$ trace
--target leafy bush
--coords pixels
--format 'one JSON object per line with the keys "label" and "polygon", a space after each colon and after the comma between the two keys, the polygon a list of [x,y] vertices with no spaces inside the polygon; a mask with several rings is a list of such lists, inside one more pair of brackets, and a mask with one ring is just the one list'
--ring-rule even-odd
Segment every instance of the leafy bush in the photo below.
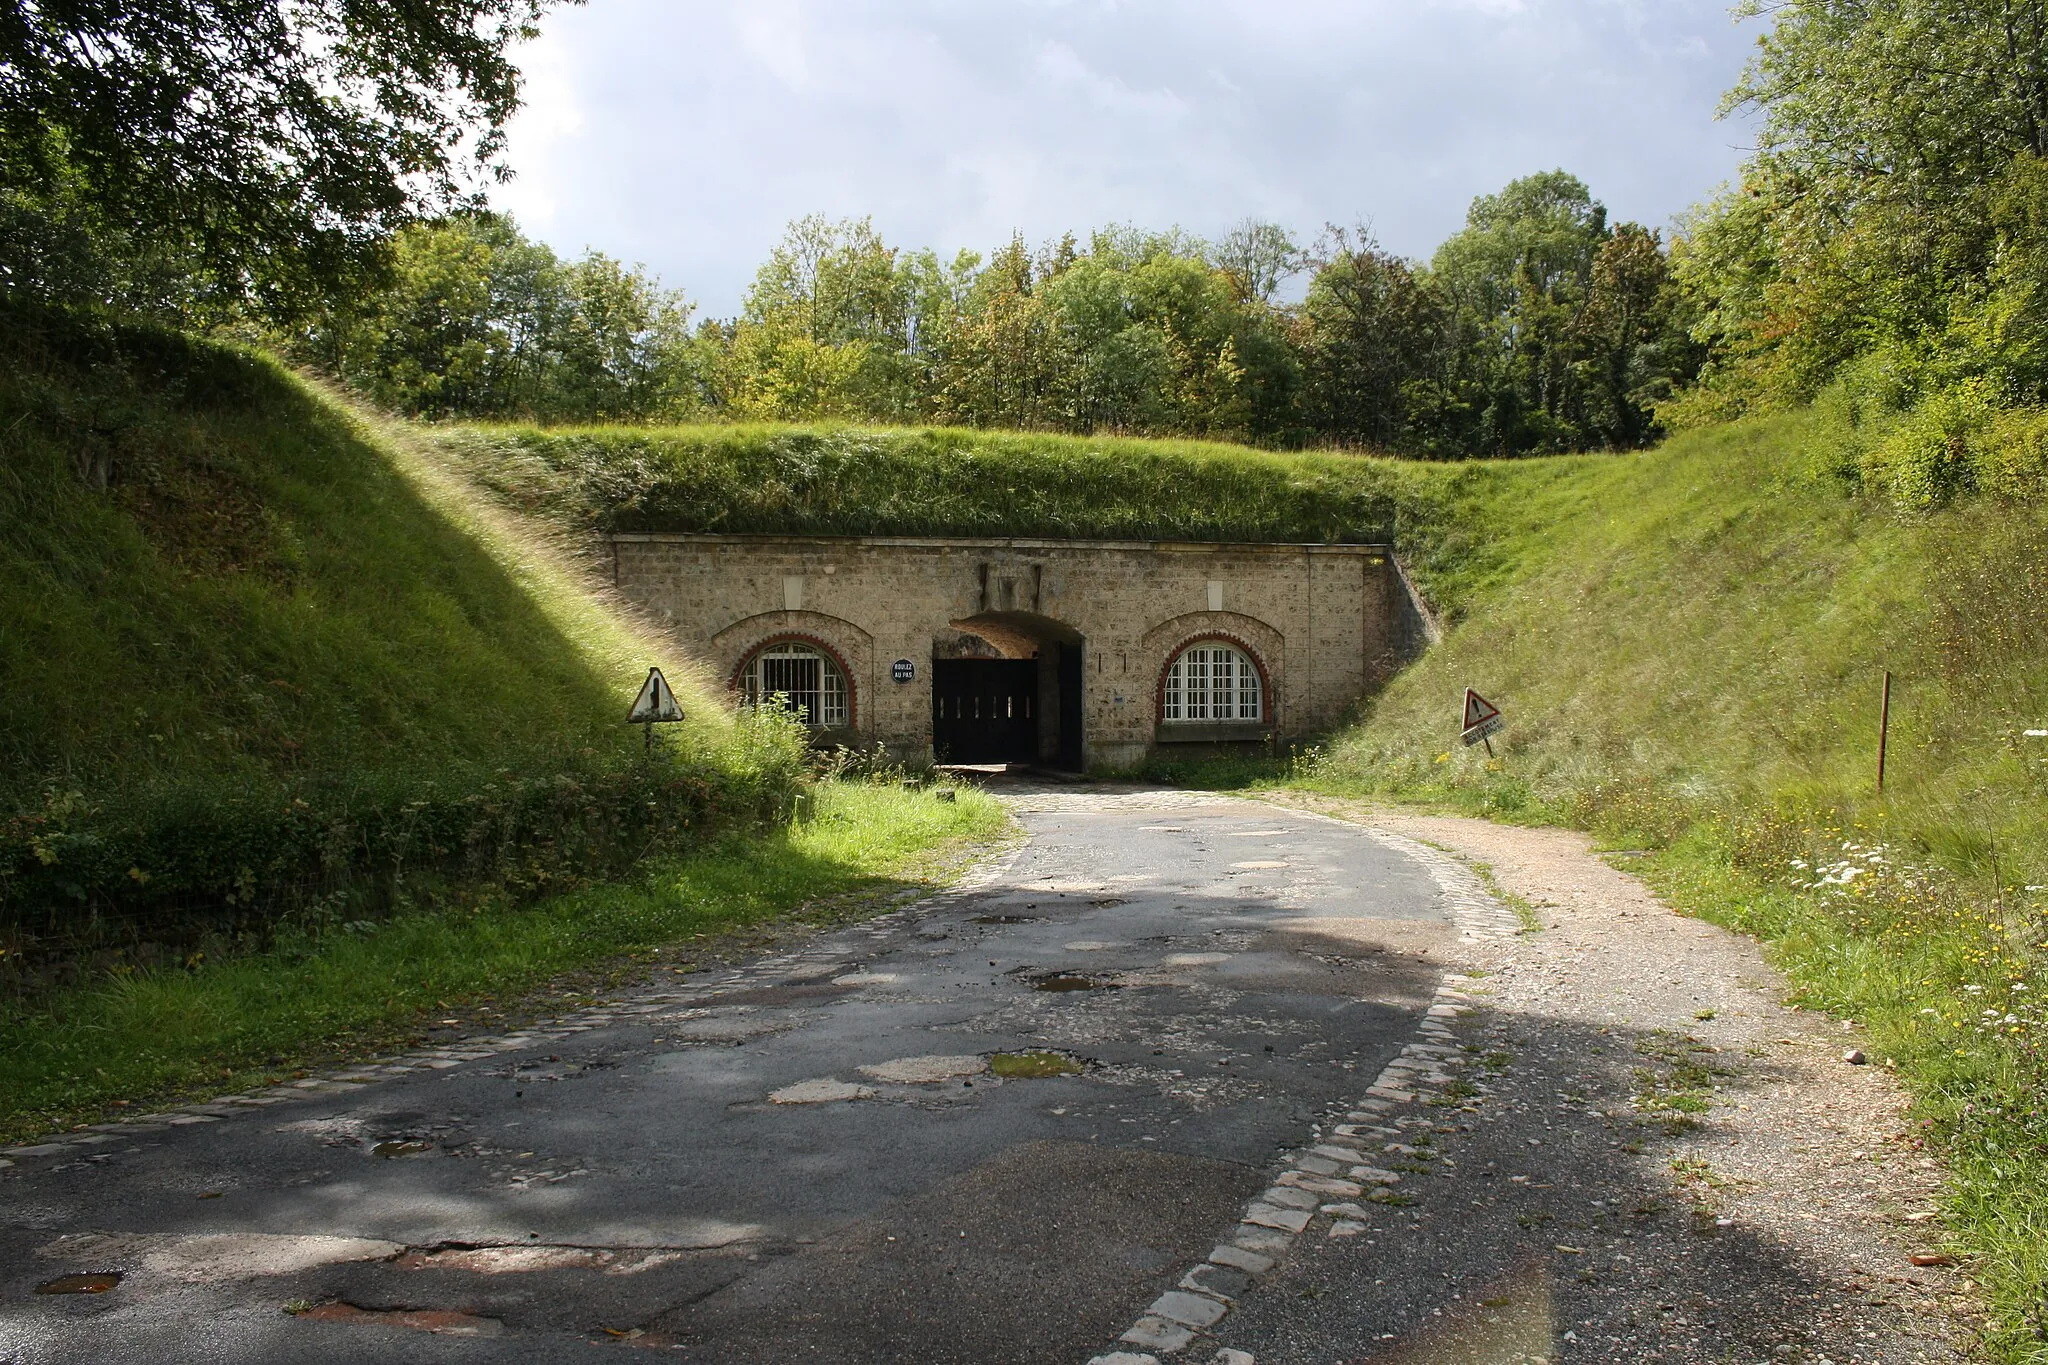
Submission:
{"label": "leafy bush", "polygon": [[20,987],[87,960],[146,960],[191,952],[199,941],[264,941],[284,921],[312,926],[377,920],[403,907],[490,890],[522,899],[596,875],[617,874],[649,854],[674,851],[695,834],[786,821],[806,778],[802,732],[777,712],[745,716],[717,764],[681,760],[664,749],[622,766],[564,763],[552,771],[522,773],[381,768],[351,779],[333,773],[289,783],[193,781],[112,794],[48,788],[42,806],[0,817],[0,932],[10,947],[0,959]]}

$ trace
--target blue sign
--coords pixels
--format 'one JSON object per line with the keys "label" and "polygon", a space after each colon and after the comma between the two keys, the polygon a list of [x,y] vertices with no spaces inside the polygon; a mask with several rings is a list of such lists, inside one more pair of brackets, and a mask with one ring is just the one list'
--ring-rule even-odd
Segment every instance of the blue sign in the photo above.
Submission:
{"label": "blue sign", "polygon": [[892,668],[892,679],[899,684],[912,682],[916,676],[916,667],[913,660],[905,658],[894,661]]}

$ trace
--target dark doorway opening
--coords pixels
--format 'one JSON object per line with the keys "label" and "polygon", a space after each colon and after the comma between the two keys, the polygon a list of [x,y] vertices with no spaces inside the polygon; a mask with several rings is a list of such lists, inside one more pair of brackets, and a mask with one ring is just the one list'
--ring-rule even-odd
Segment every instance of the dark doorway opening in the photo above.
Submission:
{"label": "dark doorway opening", "polygon": [[1028,612],[1002,610],[951,621],[952,632],[933,637],[933,748],[939,763],[1012,763],[1081,770],[1085,753],[1083,637],[1066,623]]}
{"label": "dark doorway opening", "polygon": [[933,745],[940,763],[1027,763],[1039,760],[1038,660],[965,658],[933,660]]}
{"label": "dark doorway opening", "polygon": [[1083,766],[1083,646],[1077,642],[1056,644],[1057,662],[1057,703],[1058,737],[1056,755],[1057,766],[1078,772]]}

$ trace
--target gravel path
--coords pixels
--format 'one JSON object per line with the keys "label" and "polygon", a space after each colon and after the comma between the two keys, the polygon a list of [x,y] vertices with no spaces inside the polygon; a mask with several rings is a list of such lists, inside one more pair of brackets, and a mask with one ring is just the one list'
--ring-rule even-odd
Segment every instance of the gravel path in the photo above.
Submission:
{"label": "gravel path", "polygon": [[1530,904],[1539,926],[1511,943],[1465,943],[1455,968],[1481,979],[1466,989],[1481,1008],[1459,1026],[1482,1060],[1462,1093],[1383,1134],[1411,1170],[1408,1207],[1375,1206],[1363,1235],[1306,1237],[1295,1254],[1248,1292],[1215,1339],[1268,1365],[1351,1362],[1682,1361],[1930,1362],[1969,1359],[1971,1286],[1956,1269],[1911,1263],[1936,1252],[1939,1169],[1914,1138],[1902,1089],[1882,1066],[1844,1060],[1860,1041],[1852,1027],[1782,1004],[1787,989],[1753,941],[1671,913],[1637,880],[1593,854],[1584,836],[1312,798],[1288,802],[1433,844],[1488,868],[1499,886]]}

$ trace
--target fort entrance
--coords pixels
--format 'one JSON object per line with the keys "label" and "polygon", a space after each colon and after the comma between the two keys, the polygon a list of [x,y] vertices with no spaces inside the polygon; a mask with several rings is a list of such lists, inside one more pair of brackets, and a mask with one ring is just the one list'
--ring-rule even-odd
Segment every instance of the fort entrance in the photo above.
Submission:
{"label": "fort entrance", "polygon": [[1083,641],[1071,627],[1027,613],[1007,612],[967,618],[951,623],[954,630],[934,641],[931,668],[933,708],[933,753],[939,763],[1031,763],[1077,770],[1083,766]]}
{"label": "fort entrance", "polygon": [[614,535],[615,585],[661,618],[745,701],[790,707],[827,743],[881,743],[905,762],[1018,763],[1079,770],[1129,767],[1158,751],[1268,750],[1327,729],[1423,647],[1426,625],[1389,546],[885,537],[670,534]]}

